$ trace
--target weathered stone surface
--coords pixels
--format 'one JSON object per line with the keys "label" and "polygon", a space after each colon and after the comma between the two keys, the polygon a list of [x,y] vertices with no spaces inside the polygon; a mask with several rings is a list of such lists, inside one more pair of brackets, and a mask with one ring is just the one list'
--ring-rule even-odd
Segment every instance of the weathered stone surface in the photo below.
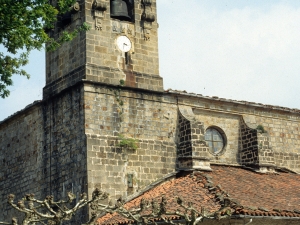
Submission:
{"label": "weathered stone surface", "polygon": [[[0,124],[0,152],[1,150],[0,184],[1,188],[0,211],[4,213],[4,219],[8,220],[12,216],[14,211],[6,204],[8,194],[14,193],[18,200],[27,193],[33,193],[39,198],[43,198],[47,195],[54,195],[56,199],[65,197],[68,191],[73,191],[79,198],[79,194],[87,191],[86,162],[86,139],[84,133],[84,126],[82,93],[80,88],[76,87],[72,91],[55,97],[50,101],[41,102],[17,114],[10,119]],[[84,215],[76,218],[83,221],[86,219]]]}
{"label": "weathered stone surface", "polygon": [[[44,97],[48,98],[75,84],[83,79],[109,84],[117,85],[120,84],[120,80],[124,80],[126,86],[156,91],[163,91],[163,81],[159,74],[158,43],[158,38],[157,34],[158,26],[157,21],[151,23],[151,30],[147,35],[149,39],[145,40],[145,31],[141,20],[143,12],[143,7],[142,2],[135,2],[134,17],[133,21],[121,21],[110,17],[110,5],[108,2],[108,8],[100,18],[95,14],[95,10],[92,7],[93,0],[87,0],[80,6],[85,9],[77,13],[72,22],[65,29],[72,30],[78,25],[78,21],[85,22],[92,28],[89,31],[80,33],[75,39],[68,43],[63,44],[57,51],[48,52],[46,56],[46,86],[44,89]],[[132,46],[131,50],[125,54],[117,47],[116,38],[121,35],[125,35],[130,39]],[[58,38],[62,30],[61,27],[55,29],[51,34],[54,38]],[[156,14],[156,3],[154,0],[151,6],[152,13]],[[101,24],[101,29],[95,26],[98,20]]]}
{"label": "weathered stone surface", "polygon": [[[24,193],[33,192],[40,198],[52,193],[57,198],[61,198],[69,191],[73,191],[77,196],[85,190],[90,196],[92,190],[97,187],[109,192],[112,198],[132,194],[181,166],[193,169],[202,169],[210,164],[253,165],[265,167],[283,167],[300,173],[300,111],[252,103],[240,102],[169,90],[164,92],[162,79],[159,75],[158,67],[157,22],[152,22],[152,28],[147,34],[141,25],[142,1],[135,1],[135,19],[131,23],[109,18],[109,8],[96,21],[92,6],[92,0],[81,2],[82,10],[73,18],[73,22],[67,27],[55,28],[51,36],[57,38],[63,29],[71,29],[77,26],[79,21],[89,23],[92,27],[88,32],[79,34],[73,41],[65,44],[55,51],[46,53],[46,85],[44,89],[44,100],[25,109],[0,123],[0,210],[3,214],[4,220],[9,220],[12,214],[6,203],[6,194],[13,193],[20,199]],[[226,146],[220,155],[210,154],[205,139],[205,130],[210,127],[219,127],[226,137]],[[121,35],[127,35],[134,46],[127,55],[119,50],[115,42],[116,38]],[[119,148],[119,135],[137,140],[137,150]],[[267,133],[259,133],[256,129],[258,125],[263,126]],[[84,221],[87,215],[85,211],[76,220]],[[156,2],[152,1],[152,10],[156,13]],[[128,177],[132,177],[132,187],[128,187]],[[179,108],[187,108],[186,113],[179,113]],[[94,28],[96,22],[99,29]]]}
{"label": "weathered stone surface", "polygon": [[[165,175],[176,170],[179,155],[192,156],[198,152],[193,144],[198,144],[205,149],[205,142],[202,137],[206,129],[212,125],[222,128],[228,140],[225,153],[217,158],[205,151],[209,158],[211,163],[234,164],[238,165],[257,162],[286,168],[296,171],[300,171],[298,128],[300,124],[300,119],[290,112],[274,113],[271,121],[268,116],[264,122],[264,111],[255,109],[250,106],[230,108],[230,104],[226,102],[205,99],[201,97],[194,98],[192,102],[190,97],[181,97],[176,105],[178,96],[171,93],[153,93],[139,90],[108,86],[90,82],[84,82],[49,100],[45,100],[23,111],[4,121],[0,124],[1,162],[0,180],[1,190],[1,207],[5,212],[4,216],[12,216],[6,205],[6,195],[11,192],[15,193],[18,197],[27,192],[34,192],[42,197],[51,193],[58,197],[62,197],[66,191],[73,190],[77,194],[83,191],[90,193],[95,187],[99,187],[110,192],[113,199],[123,195],[130,195]],[[251,115],[255,114],[255,119],[260,122],[268,133],[258,133],[241,122],[242,116],[246,113]],[[183,119],[179,118],[178,107],[188,102],[191,106],[195,115],[195,123],[185,123]],[[139,148],[135,151],[123,149],[117,146],[119,134],[137,139]],[[274,132],[275,127],[281,127],[285,133],[284,139]],[[133,188],[127,187],[127,180],[128,174],[133,174]],[[186,137],[190,140],[191,147],[183,147]],[[208,106],[214,105],[213,109],[209,108],[203,108],[207,101]],[[191,167],[204,166],[194,164],[191,160]],[[119,105],[118,99],[122,99],[123,105]],[[280,146],[286,146],[283,151]],[[194,140],[196,136],[200,141]]]}

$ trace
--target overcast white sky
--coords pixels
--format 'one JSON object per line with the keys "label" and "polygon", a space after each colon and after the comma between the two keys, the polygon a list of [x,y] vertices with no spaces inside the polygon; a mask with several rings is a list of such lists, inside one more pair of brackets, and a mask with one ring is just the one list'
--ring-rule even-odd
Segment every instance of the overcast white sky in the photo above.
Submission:
{"label": "overcast white sky", "polygon": [[[300,77],[300,0],[189,0],[185,1],[179,0],[157,0],[158,10],[159,36],[160,66],[160,74],[164,79],[164,87],[212,96],[276,105],[300,109],[299,93]],[[15,75],[14,85],[11,89],[11,96],[6,99],[0,99],[0,121],[34,101],[42,99],[42,90],[45,78],[44,52],[34,52],[31,56],[30,63],[26,68],[32,75],[30,80]]]}

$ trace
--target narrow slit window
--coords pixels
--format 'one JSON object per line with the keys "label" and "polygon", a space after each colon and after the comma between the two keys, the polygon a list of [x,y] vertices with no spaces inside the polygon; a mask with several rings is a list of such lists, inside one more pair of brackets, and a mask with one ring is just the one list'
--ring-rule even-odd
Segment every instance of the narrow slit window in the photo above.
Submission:
{"label": "narrow slit window", "polygon": [[129,60],[130,62],[129,57],[129,56],[128,52],[125,52],[125,64],[128,65],[129,65]]}

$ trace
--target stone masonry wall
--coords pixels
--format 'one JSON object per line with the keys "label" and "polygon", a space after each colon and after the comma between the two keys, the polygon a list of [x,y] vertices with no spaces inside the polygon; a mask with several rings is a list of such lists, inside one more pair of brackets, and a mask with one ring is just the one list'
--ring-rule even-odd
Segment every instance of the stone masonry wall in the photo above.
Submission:
{"label": "stone masonry wall", "polygon": [[245,121],[241,121],[240,132],[240,163],[244,165],[255,164],[259,164],[258,141],[258,132],[256,129],[252,129],[247,126],[244,122]]}
{"label": "stone masonry wall", "polygon": [[[110,17],[110,6],[109,1],[102,1],[107,3],[107,9],[103,11],[93,9],[93,0],[87,1],[78,1],[80,7],[79,11],[71,15],[71,22],[68,24],[63,24],[61,18],[56,25],[55,29],[49,32],[50,36],[56,39],[60,37],[63,31],[71,31],[85,22],[91,27],[88,31],[79,33],[77,37],[70,42],[64,44],[55,51],[47,52],[46,57],[46,85],[44,89],[44,98],[50,97],[75,84],[83,79],[109,84],[118,85],[121,79],[125,81],[126,86],[158,91],[163,91],[163,79],[159,76],[158,45],[157,31],[158,27],[157,21],[152,22],[147,30],[147,41],[145,38],[145,33],[144,24],[141,18],[144,11],[144,5],[140,2],[135,1],[134,18],[136,19],[130,22],[117,20]],[[126,35],[131,41],[132,45],[132,49],[126,54],[118,49],[116,42],[116,38],[121,35]],[[156,14],[156,2],[152,0],[151,9],[151,13]]]}
{"label": "stone masonry wall", "polygon": [[[128,195],[170,172],[174,171],[177,167],[176,157],[179,156],[177,146],[180,141],[177,137],[180,132],[178,113],[178,107],[189,105],[193,110],[198,124],[203,123],[204,129],[213,126],[219,127],[224,131],[227,140],[225,152],[218,156],[208,155],[211,163],[232,164],[237,165],[247,163],[240,160],[240,153],[245,152],[240,141],[240,132],[243,128],[241,119],[251,115],[251,111],[246,114],[247,107],[242,107],[218,101],[211,99],[179,97],[171,94],[154,93],[127,89],[122,87],[116,88],[85,82],[85,131],[88,138],[88,154],[89,192],[95,187],[107,188],[111,192],[111,196],[117,197],[123,194]],[[270,135],[256,134],[256,136],[248,139],[257,142],[254,147],[260,147],[258,156],[261,162],[266,164],[275,162],[270,159],[271,149]],[[137,139],[140,145],[137,152],[125,152],[117,146],[119,134]],[[127,188],[127,174],[133,174],[136,181],[133,189]],[[264,109],[257,111],[257,118],[264,119]],[[296,164],[296,158],[286,158]],[[125,105],[119,105],[120,99]],[[191,128],[191,136],[195,135]],[[152,151],[155,147],[160,150]],[[249,130],[256,130],[250,127]]]}
{"label": "stone masonry wall", "polygon": [[211,153],[210,158],[211,162],[224,163],[231,164],[235,164],[239,162],[238,157],[240,144],[239,143],[240,116],[232,114],[225,114],[220,111],[215,112],[213,111],[199,109],[196,105],[193,111],[197,120],[203,123],[204,127],[204,130],[211,127],[217,127],[224,132],[225,136],[226,144],[224,150],[219,154],[214,156]]}
{"label": "stone masonry wall", "polygon": [[[227,144],[225,153],[221,156],[216,158],[211,158],[211,162],[216,163],[239,164],[239,147],[241,147],[239,143],[240,118],[242,117],[248,127],[252,129],[256,129],[258,125],[262,125],[267,132],[268,140],[268,149],[270,149],[274,152],[274,157],[275,166],[284,167],[300,173],[300,115],[299,111],[280,108],[267,106],[260,104],[239,102],[237,101],[222,99],[215,97],[204,97],[200,95],[171,92],[170,94],[177,96],[179,105],[184,105],[192,107],[197,119],[201,122],[204,122],[205,128],[212,125],[219,127],[224,131],[227,138]],[[273,153],[269,152],[266,156],[266,161],[270,160],[272,162],[271,156],[267,155]],[[230,144],[232,147],[228,148]]]}
{"label": "stone masonry wall", "polygon": [[[38,103],[30,108],[25,110],[0,123],[0,187],[0,211],[4,213],[0,217],[1,221],[9,221],[15,213],[7,203],[7,195],[11,193],[16,194],[16,201],[28,193],[34,193],[37,198],[43,198],[47,195],[53,195],[56,200],[65,198],[68,191],[72,191],[79,198],[80,194],[87,191],[87,180],[86,139],[84,133],[84,122],[82,89],[78,86],[69,91],[55,97],[50,100]],[[81,214],[78,214],[75,220],[85,222],[87,213],[84,209]]]}
{"label": "stone masonry wall", "polygon": [[[43,111],[43,115],[44,137],[45,141],[43,150],[43,170],[46,176],[45,179],[47,193],[51,193],[57,199],[62,199],[66,196],[68,191],[72,191],[76,196],[78,201],[81,193],[87,192],[87,176],[86,143],[86,138],[84,132],[84,112],[83,108],[84,104],[83,97],[83,87],[79,85],[74,87],[67,92],[64,92],[44,102]],[[86,222],[87,209],[83,209],[82,214],[77,214],[73,221],[82,222]]]}
{"label": "stone masonry wall", "polygon": [[[2,206],[6,207],[6,195],[10,192],[16,193],[18,198],[23,194],[29,191],[41,196],[50,193],[61,199],[67,191],[73,190],[77,196],[84,191],[90,192],[96,187],[100,187],[104,190],[109,191],[113,199],[123,195],[129,195],[167,174],[176,170],[177,163],[179,136],[180,131],[178,107],[190,107],[194,115],[195,123],[200,126],[191,129],[191,138],[200,128],[204,130],[211,126],[221,127],[227,138],[227,145],[224,154],[217,157],[210,155],[210,163],[233,164],[241,164],[239,154],[243,151],[239,142],[242,117],[248,129],[255,129],[258,125],[262,125],[267,133],[263,134],[257,133],[258,146],[260,160],[300,172],[299,150],[300,144],[299,132],[300,122],[299,112],[272,110],[262,107],[257,107],[210,98],[172,93],[154,92],[107,85],[86,81],[81,85],[72,87],[58,95],[28,108],[8,119],[0,123],[0,136],[1,162],[0,178]],[[118,146],[120,134],[137,140],[138,144],[137,150],[123,149]],[[133,176],[133,187],[128,186],[128,175]],[[9,211],[5,211],[6,214],[11,215]],[[79,219],[84,221],[84,216]]]}
{"label": "stone masonry wall", "polygon": [[[87,84],[85,87],[85,131],[87,135],[88,157],[88,174],[89,193],[96,187],[100,187],[104,190],[109,191],[112,199],[118,198],[123,195],[129,195],[137,191],[156,180],[169,173],[175,171],[176,167],[176,154],[175,133],[177,121],[177,108],[176,104],[163,103],[161,94],[157,94],[146,92],[135,92],[121,88],[121,92],[116,95],[113,91],[118,90],[110,87]],[[123,135],[126,137],[135,138],[138,142],[138,150],[128,150],[118,147],[118,135]],[[128,187],[127,182],[128,173],[133,175],[133,188]],[[120,99],[125,103],[121,107],[116,99]]]}
{"label": "stone masonry wall", "polygon": [[192,156],[192,141],[191,122],[186,119],[182,116],[180,116],[179,119],[179,126],[178,124],[179,130],[179,138],[178,136],[179,142],[179,147],[178,152],[180,156]]}
{"label": "stone masonry wall", "polygon": [[44,140],[43,131],[42,112],[43,114],[41,103],[37,103],[32,106],[24,110],[23,112],[11,117],[0,124],[0,213],[1,211],[0,221],[10,221],[15,211],[7,204],[7,196],[13,192],[18,200],[26,193],[34,193],[39,197],[43,191],[43,179],[44,175],[41,169],[42,165],[42,152]]}
{"label": "stone masonry wall", "polygon": [[[85,4],[85,8],[86,22],[92,27],[86,34],[86,79],[88,80],[110,84],[119,85],[120,81],[124,79],[126,86],[158,91],[163,91],[163,81],[159,74],[158,45],[158,38],[157,34],[158,26],[157,21],[151,22],[151,29],[148,35],[149,39],[145,40],[145,32],[143,22],[141,19],[144,11],[144,6],[142,1],[134,1],[134,17],[133,21],[121,21],[117,19],[111,18],[109,1],[106,0],[107,8],[105,11],[94,10],[92,6],[93,0],[88,0]],[[117,46],[116,41],[117,37],[122,35],[126,36],[131,40],[132,47],[130,51],[126,53],[122,52]],[[151,9],[151,13],[156,14],[156,2],[152,0]]]}
{"label": "stone masonry wall", "polygon": [[252,129],[247,126],[243,120],[241,120],[240,135],[240,147],[239,151],[240,155],[240,163],[244,165],[251,165],[263,167],[275,167],[274,154],[273,150],[270,148],[269,135],[261,130]]}
{"label": "stone masonry wall", "polygon": [[81,71],[85,72],[84,67],[86,60],[86,52],[85,41],[86,41],[84,32],[80,32],[74,40],[64,44],[59,48],[57,50],[53,51],[46,52],[46,87],[44,88],[46,92],[45,94],[53,94],[58,93],[62,90],[74,84],[84,78],[84,74]]}
{"label": "stone masonry wall", "polygon": [[[86,36],[85,32],[81,32],[71,41],[63,44],[58,48],[54,51],[50,51],[46,52],[46,85],[44,88],[43,96],[46,98],[50,97],[75,84],[82,79],[85,78],[86,50]],[[70,23],[63,23],[63,16],[58,17],[58,22],[53,30],[48,31],[49,36],[55,39],[60,39],[62,32],[66,31],[71,32],[79,26],[81,26],[85,20],[84,0],[79,0],[80,10],[70,15],[71,17]],[[53,0],[51,4],[56,5],[57,0]]]}
{"label": "stone masonry wall", "polygon": [[276,166],[289,168],[296,171],[300,172],[300,123],[298,117],[289,117],[282,113],[278,113],[276,117],[272,118],[271,116],[265,117],[255,117],[255,123],[263,126],[267,133],[269,137],[269,145],[274,152],[274,158]]}
{"label": "stone masonry wall", "polygon": [[[148,35],[148,40],[145,40],[145,33],[142,19],[142,15],[144,12],[144,6],[142,1],[134,1],[134,20],[129,22],[127,21],[121,21],[117,19],[111,18],[110,11],[110,5],[108,0],[104,0],[107,4],[107,9],[104,11],[103,16],[99,16],[97,11],[96,13],[92,6],[94,0],[87,0],[85,3],[85,8],[86,22],[91,26],[91,30],[87,34],[87,39],[91,41],[87,43],[87,63],[98,65],[104,65],[115,69],[117,61],[124,57],[118,49],[115,42],[115,38],[120,35],[124,35],[128,36],[132,43],[132,50],[128,52],[132,61],[133,70],[139,73],[149,74],[158,76],[159,72],[158,61],[158,37],[157,32],[158,26],[157,21],[152,22],[151,26],[151,30]],[[151,13],[156,16],[156,1],[152,1],[151,8]],[[100,53],[98,58],[94,58],[94,53]],[[99,18],[99,23],[97,24],[96,18]]]}
{"label": "stone masonry wall", "polygon": [[191,169],[196,169],[211,170],[209,160],[209,149],[205,141],[205,135],[203,123],[197,121],[190,107],[179,106],[178,136],[177,145],[178,147],[177,151],[178,165],[178,169],[182,170]]}
{"label": "stone masonry wall", "polygon": [[[118,138],[113,136],[87,135],[88,139],[88,178],[89,194],[96,187],[97,187],[109,192],[111,200],[117,199],[121,196],[125,197],[135,193],[165,175],[174,172],[176,159],[175,146],[172,142],[148,140],[137,140],[139,147],[135,150],[121,148],[117,146],[119,142]],[[133,174],[132,187],[128,187],[128,175]]]}
{"label": "stone masonry wall", "polygon": [[269,140],[270,138],[268,133],[263,133],[259,131],[258,134],[258,139],[259,157],[259,161],[260,165],[271,166],[275,166],[275,162],[274,153],[273,149],[270,146],[270,142]]}

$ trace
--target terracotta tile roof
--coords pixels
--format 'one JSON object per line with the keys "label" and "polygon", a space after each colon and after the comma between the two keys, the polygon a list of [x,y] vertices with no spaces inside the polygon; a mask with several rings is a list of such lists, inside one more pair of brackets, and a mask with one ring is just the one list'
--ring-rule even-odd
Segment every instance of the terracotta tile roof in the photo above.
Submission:
{"label": "terracotta tile roof", "polygon": [[[294,217],[300,217],[300,175],[291,173],[262,174],[239,167],[221,166],[212,166],[213,172],[180,172],[172,179],[158,185],[125,204],[125,208],[130,209],[138,208],[142,198],[149,200],[160,200],[163,195],[166,198],[168,211],[174,211],[179,206],[176,202],[176,197],[180,196],[185,203],[192,202],[194,207],[200,212],[203,206],[207,212],[214,212],[219,210],[225,199],[229,198],[234,203],[234,207],[232,207],[233,215],[267,216]],[[98,224],[117,224],[130,223],[131,221],[116,214],[108,214],[98,219]],[[179,219],[178,215],[171,218],[174,219]]]}
{"label": "terracotta tile roof", "polygon": [[244,209],[236,213],[261,216],[279,216],[300,217],[300,175],[291,173],[262,174],[236,167],[220,166],[212,166],[213,172],[209,173],[216,185],[220,184],[223,190],[229,194],[232,199],[237,199]]}
{"label": "terracotta tile roof", "polygon": [[[125,204],[125,208],[129,209],[138,208],[140,204],[141,199],[143,198],[150,201],[153,199],[156,201],[161,201],[162,196],[166,198],[168,203],[167,207],[169,211],[174,211],[178,208],[178,204],[176,202],[176,197],[180,197],[184,202],[193,202],[195,208],[200,208],[202,203],[207,206],[206,210],[209,212],[214,212],[220,209],[220,204],[216,200],[214,195],[209,192],[209,190],[204,187],[205,179],[204,177],[193,176],[189,173],[183,173],[176,177],[157,186],[136,198],[132,200]],[[130,220],[124,218],[118,215],[114,214],[106,214],[105,216],[98,219],[98,224],[114,224],[118,223],[121,224],[130,222]],[[179,219],[179,216],[174,216],[173,219]],[[187,192],[186,187],[189,187]],[[195,196],[194,193],[198,193]]]}

